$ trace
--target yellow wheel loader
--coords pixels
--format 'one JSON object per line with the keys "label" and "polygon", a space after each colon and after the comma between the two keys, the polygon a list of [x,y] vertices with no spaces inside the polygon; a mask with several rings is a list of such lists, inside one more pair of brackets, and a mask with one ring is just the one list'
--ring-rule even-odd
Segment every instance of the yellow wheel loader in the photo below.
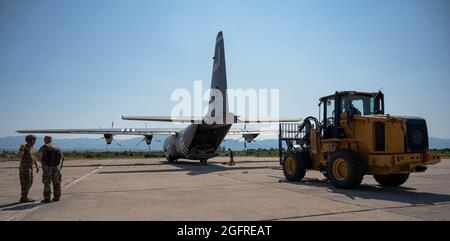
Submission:
{"label": "yellow wheel loader", "polygon": [[319,102],[320,118],[307,117],[300,124],[294,123],[281,123],[279,127],[279,155],[284,174],[287,180],[294,181],[302,180],[307,170],[314,170],[322,172],[336,188],[350,189],[358,187],[362,181],[364,175],[373,175],[376,181],[383,186],[396,187],[405,183],[412,172],[424,172],[428,166],[440,162],[440,157],[429,152],[428,134],[426,122],[423,118],[404,116],[394,116],[384,113],[384,95],[381,91],[372,93],[351,91],[344,91],[320,98]]}

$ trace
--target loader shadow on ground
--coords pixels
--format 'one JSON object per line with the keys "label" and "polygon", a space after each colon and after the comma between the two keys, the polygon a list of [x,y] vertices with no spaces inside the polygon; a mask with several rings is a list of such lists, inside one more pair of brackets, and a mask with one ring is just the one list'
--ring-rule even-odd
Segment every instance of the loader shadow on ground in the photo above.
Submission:
{"label": "loader shadow on ground", "polygon": [[325,188],[330,192],[342,194],[354,200],[356,198],[369,199],[407,203],[413,205],[431,205],[446,202],[450,202],[450,195],[445,194],[422,192],[416,192],[414,188],[402,187],[383,187],[376,185],[361,184],[360,188],[349,190],[336,188],[326,179],[306,178],[300,182],[294,182],[286,181],[286,183],[297,185],[304,185]]}

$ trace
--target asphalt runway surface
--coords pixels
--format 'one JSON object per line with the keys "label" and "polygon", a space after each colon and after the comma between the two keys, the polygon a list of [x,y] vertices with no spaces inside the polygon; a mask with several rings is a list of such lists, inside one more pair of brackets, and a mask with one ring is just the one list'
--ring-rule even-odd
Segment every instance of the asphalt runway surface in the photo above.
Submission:
{"label": "asphalt runway surface", "polygon": [[18,172],[18,162],[0,162],[0,220],[179,220],[450,220],[450,159],[444,159],[438,164],[429,168],[426,172],[412,174],[410,178],[401,188],[381,188],[371,176],[366,176],[361,187],[355,190],[342,190],[334,188],[319,172],[309,171],[303,181],[298,183],[286,181],[276,158],[244,157],[235,157],[236,165],[232,166],[227,165],[228,157],[216,157],[205,167],[194,161],[181,161],[175,164],[168,164],[164,159],[96,159],[66,160],[63,170],[63,192],[61,201],[48,204],[41,204],[43,186],[41,181],[42,173],[35,174],[30,196],[39,201],[24,204],[18,203],[20,195],[20,188]]}

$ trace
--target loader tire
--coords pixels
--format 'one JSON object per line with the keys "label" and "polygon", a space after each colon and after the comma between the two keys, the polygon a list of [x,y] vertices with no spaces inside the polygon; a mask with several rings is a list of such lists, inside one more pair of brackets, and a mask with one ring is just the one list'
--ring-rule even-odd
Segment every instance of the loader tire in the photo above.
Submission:
{"label": "loader tire", "polygon": [[362,162],[356,153],[352,151],[346,150],[336,151],[331,157],[331,159],[327,165],[327,174],[328,178],[333,185],[338,188],[347,189],[352,189],[356,188],[361,184],[364,174],[364,166]]}
{"label": "loader tire", "polygon": [[304,159],[306,159],[305,155],[307,155],[305,152],[292,150],[292,151],[287,152],[283,161],[283,172],[286,179],[290,181],[300,181],[304,178],[306,171],[306,169],[304,163]]}

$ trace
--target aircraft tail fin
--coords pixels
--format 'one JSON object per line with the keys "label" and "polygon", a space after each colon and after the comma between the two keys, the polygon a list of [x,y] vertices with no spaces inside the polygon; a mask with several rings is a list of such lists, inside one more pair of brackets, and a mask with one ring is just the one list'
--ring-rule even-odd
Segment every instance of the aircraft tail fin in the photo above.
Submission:
{"label": "aircraft tail fin", "polygon": [[227,88],[226,68],[223,33],[220,31],[217,36],[216,41],[214,56],[213,67],[212,71],[211,88],[210,86],[211,91],[208,109],[207,116],[213,118],[222,116],[226,116],[228,113]]}
{"label": "aircraft tail fin", "polygon": [[229,112],[228,104],[227,87],[226,67],[225,60],[224,42],[223,33],[220,31],[217,35],[214,56],[211,84],[211,90],[207,113],[201,117],[196,116],[190,117],[153,116],[122,116],[123,121],[124,120],[155,121],[171,122],[192,123],[199,124],[203,123],[210,124],[223,124],[230,125],[234,123],[265,123],[288,122],[296,122],[300,120],[297,118],[259,117],[251,118],[253,117],[242,118]]}

